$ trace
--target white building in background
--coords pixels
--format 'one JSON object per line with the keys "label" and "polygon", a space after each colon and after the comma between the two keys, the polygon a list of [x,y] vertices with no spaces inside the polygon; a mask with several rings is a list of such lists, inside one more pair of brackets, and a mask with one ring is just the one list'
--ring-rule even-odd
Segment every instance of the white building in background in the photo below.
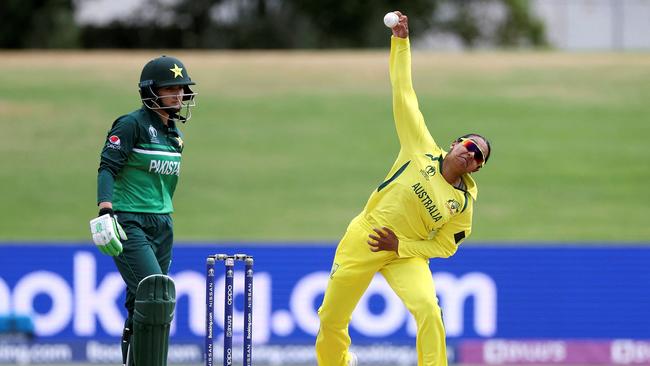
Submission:
{"label": "white building in background", "polygon": [[73,3],[75,7],[75,19],[77,24],[84,25],[91,25],[103,26],[107,25],[113,21],[126,18],[139,8],[143,1],[141,0],[74,0]]}
{"label": "white building in background", "polygon": [[550,43],[559,49],[572,50],[650,50],[650,0],[533,0],[531,4],[535,13],[545,24],[547,37]]}
{"label": "white building in background", "polygon": [[[532,13],[544,23],[547,39],[551,46],[561,50],[577,51],[582,50],[605,51],[636,50],[650,50],[650,0],[530,0]],[[480,14],[479,26],[484,34],[493,34],[496,26],[506,15],[506,10],[499,0],[483,0],[472,3],[474,14]],[[453,34],[432,31],[428,34],[417,38],[415,45],[419,48],[442,50],[461,50],[463,46],[461,41]],[[453,0],[444,1],[435,17],[439,20],[453,18],[456,8],[450,5]],[[487,50],[495,45],[480,40],[476,47]]]}
{"label": "white building in background", "polygon": [[[542,20],[545,25],[547,38],[552,46],[562,50],[650,50],[650,0],[530,0],[534,14]],[[139,7],[143,0],[75,0],[77,21],[81,24],[93,24],[104,25],[114,20],[126,17]],[[429,35],[418,37],[416,47],[445,50],[462,48],[461,42],[452,35],[432,31]],[[504,18],[505,12],[501,4],[495,0],[476,1],[477,12],[481,14],[482,26],[486,32],[494,31],[494,21]],[[222,21],[229,16],[237,16],[231,9],[239,0],[228,0],[219,6],[214,15]],[[453,10],[443,4],[437,17],[445,18]],[[491,48],[490,44],[480,44],[479,48]],[[160,0],[166,4],[174,0]]]}

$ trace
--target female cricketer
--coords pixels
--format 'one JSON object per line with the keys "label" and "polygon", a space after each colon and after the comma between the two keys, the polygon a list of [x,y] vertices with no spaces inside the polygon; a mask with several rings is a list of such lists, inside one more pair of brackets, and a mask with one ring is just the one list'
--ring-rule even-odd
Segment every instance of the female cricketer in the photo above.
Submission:
{"label": "female cricketer", "polygon": [[181,155],[184,147],[181,133],[176,124],[190,119],[195,94],[189,87],[194,84],[182,62],[174,57],[162,56],[149,61],[143,68],[139,84],[142,108],[117,118],[108,134],[101,155],[98,173],[98,197],[99,215],[89,223],[94,243],[102,253],[112,256],[127,288],[125,307],[128,312],[122,339],[123,364],[166,366],[169,330],[175,307],[175,289],[173,281],[167,275],[170,266],[173,240],[172,199],[180,173]]}
{"label": "female cricketer", "polygon": [[429,132],[419,109],[411,78],[411,62],[407,17],[396,11],[400,21],[392,30],[390,60],[390,77],[392,86],[394,119],[400,144],[400,152],[386,178],[371,195],[362,213],[352,220],[337,248],[330,277],[322,305],[319,310],[320,328],[316,341],[317,360],[320,366],[344,366],[357,364],[356,356],[348,351],[351,340],[348,333],[348,326],[353,310],[375,274],[380,272],[413,315],[417,325],[416,346],[419,366],[447,365],[445,335],[442,319],[428,262],[429,258],[445,258],[454,254],[460,244],[471,232],[473,206],[477,195],[477,187],[470,174],[479,170],[487,161],[491,152],[489,141],[477,134],[466,135],[453,142],[448,154],[438,146]]}

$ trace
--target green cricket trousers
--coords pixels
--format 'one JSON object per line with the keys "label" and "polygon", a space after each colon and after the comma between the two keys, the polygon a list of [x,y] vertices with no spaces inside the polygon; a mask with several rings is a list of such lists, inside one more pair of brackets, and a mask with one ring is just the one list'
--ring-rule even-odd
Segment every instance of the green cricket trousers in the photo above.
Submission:
{"label": "green cricket trousers", "polygon": [[124,251],[113,259],[127,287],[125,306],[128,312],[123,337],[123,352],[127,352],[125,348],[133,328],[132,321],[135,302],[135,296],[138,285],[141,280],[150,275],[159,274],[167,275],[170,268],[173,239],[173,223],[170,214],[153,214],[122,212],[116,212],[117,219],[129,239],[122,242]]}

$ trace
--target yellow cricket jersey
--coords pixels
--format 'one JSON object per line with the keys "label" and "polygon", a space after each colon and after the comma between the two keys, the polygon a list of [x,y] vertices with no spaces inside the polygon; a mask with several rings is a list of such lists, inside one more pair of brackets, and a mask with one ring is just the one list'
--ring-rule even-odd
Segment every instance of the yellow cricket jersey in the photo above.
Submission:
{"label": "yellow cricket jersey", "polygon": [[363,219],[375,227],[387,226],[394,231],[400,240],[398,253],[400,257],[449,257],[455,253],[460,242],[471,234],[473,203],[477,196],[477,187],[471,176],[466,173],[462,178],[467,190],[457,189],[446,181],[442,175],[443,158],[447,154],[436,143],[428,130],[418,106],[418,101],[411,81],[411,60],[409,39],[392,37],[390,59],[390,75],[392,87],[394,119],[401,147],[398,157],[383,183],[373,192],[358,219]]}

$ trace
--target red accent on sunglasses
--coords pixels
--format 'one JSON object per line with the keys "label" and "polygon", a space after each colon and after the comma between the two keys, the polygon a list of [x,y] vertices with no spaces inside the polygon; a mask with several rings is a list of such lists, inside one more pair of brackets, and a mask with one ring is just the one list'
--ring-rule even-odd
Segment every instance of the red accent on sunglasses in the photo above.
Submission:
{"label": "red accent on sunglasses", "polygon": [[474,140],[466,138],[462,138],[461,137],[460,142],[469,152],[473,152],[474,154],[473,156],[475,160],[478,164],[483,165],[485,161],[483,152],[476,142]]}

